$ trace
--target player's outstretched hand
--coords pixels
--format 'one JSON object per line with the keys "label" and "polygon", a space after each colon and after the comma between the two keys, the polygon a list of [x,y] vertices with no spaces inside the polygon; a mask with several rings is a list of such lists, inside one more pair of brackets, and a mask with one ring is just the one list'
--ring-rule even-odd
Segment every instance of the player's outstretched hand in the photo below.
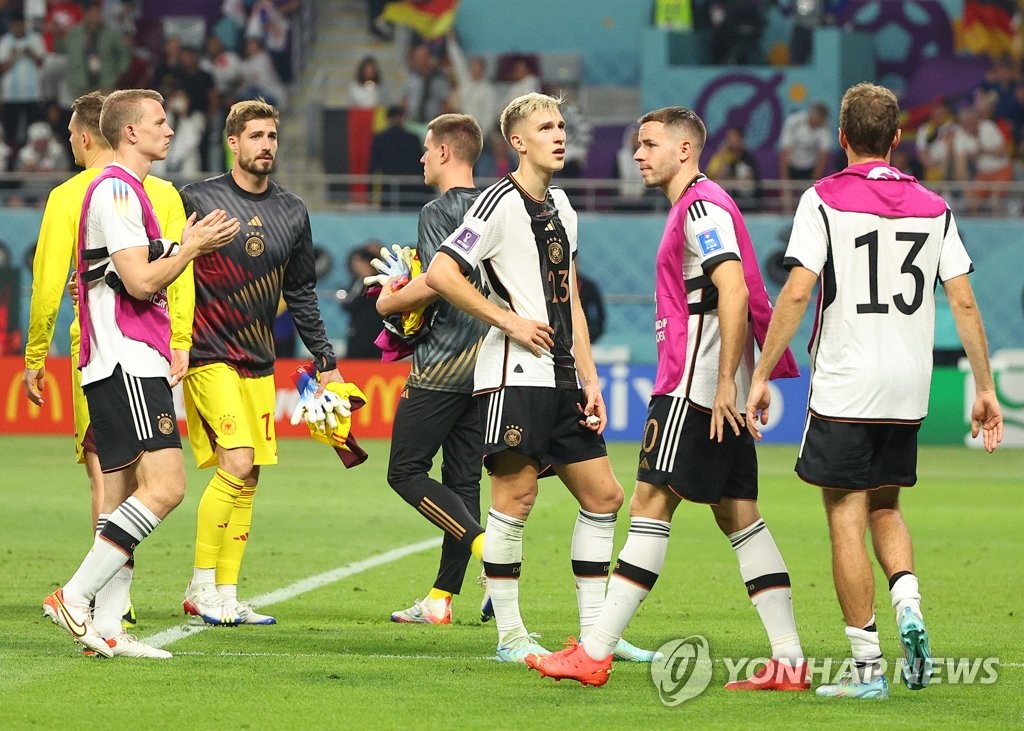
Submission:
{"label": "player's outstretched hand", "polygon": [[763,437],[758,425],[767,425],[769,418],[770,393],[767,381],[761,380],[753,380],[746,406],[746,425],[748,430],[756,440],[760,441]]}
{"label": "player's outstretched hand", "polygon": [[540,357],[544,350],[550,351],[553,347],[553,329],[545,323],[523,318],[508,310],[505,324],[501,328],[509,338],[529,349],[536,357]]}
{"label": "player's outstretched hand", "polygon": [[237,218],[228,218],[226,212],[220,209],[216,209],[208,214],[202,219],[198,220],[195,212],[189,218],[182,234],[182,244],[190,247],[195,251],[197,256],[207,254],[217,250],[232,241],[240,230],[240,223]]}
{"label": "player's outstretched hand", "polygon": [[1003,438],[1003,419],[999,402],[996,394],[990,391],[985,391],[978,394],[972,409],[972,438],[976,438],[982,432],[984,447],[989,454],[994,451]]}
{"label": "player's outstretched hand", "polygon": [[715,399],[713,404],[709,438],[721,443],[725,435],[725,424],[727,423],[735,435],[739,437],[743,418],[736,405],[737,389],[734,379],[728,379],[718,381]]}

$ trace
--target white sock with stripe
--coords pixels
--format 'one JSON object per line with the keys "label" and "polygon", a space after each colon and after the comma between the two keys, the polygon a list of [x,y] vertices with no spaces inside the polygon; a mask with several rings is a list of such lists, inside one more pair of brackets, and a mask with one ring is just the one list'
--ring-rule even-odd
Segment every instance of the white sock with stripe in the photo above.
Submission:
{"label": "white sock with stripe", "polygon": [[596,514],[580,509],[574,527],[571,546],[571,561],[575,582],[580,624],[580,638],[585,637],[597,619],[604,602],[610,562],[612,557],[616,519],[616,513]]}
{"label": "white sock with stripe", "polygon": [[606,598],[596,623],[583,639],[584,649],[592,659],[602,660],[612,654],[626,627],[654,585],[663,566],[667,549],[671,524],[665,521],[634,516],[631,521],[626,543],[620,552],[608,583]]}
{"label": "white sock with stripe", "polygon": [[524,526],[523,521],[490,508],[486,527],[483,550],[483,560],[500,643],[528,634],[520,614],[519,599],[519,578],[522,560],[522,541]]}

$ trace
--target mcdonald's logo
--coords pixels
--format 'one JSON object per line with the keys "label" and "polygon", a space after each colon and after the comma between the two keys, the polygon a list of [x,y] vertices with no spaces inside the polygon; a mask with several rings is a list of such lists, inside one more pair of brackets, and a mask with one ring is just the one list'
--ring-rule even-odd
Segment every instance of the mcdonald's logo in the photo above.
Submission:
{"label": "mcdonald's logo", "polygon": [[368,426],[374,419],[374,414],[378,415],[379,422],[388,425],[392,424],[400,395],[405,387],[406,375],[394,375],[389,378],[379,375],[371,375],[360,388],[367,397],[367,406],[353,413],[353,417],[360,426]]}
{"label": "mcdonald's logo", "polygon": [[44,406],[40,407],[30,402],[24,394],[22,378],[22,372],[16,372],[11,376],[7,390],[4,417],[5,423],[14,424],[19,421],[20,404],[24,404],[26,409],[25,418],[35,421],[42,419],[45,412],[49,411],[49,421],[56,424],[64,420],[64,408],[60,385],[57,378],[49,369],[44,375]]}

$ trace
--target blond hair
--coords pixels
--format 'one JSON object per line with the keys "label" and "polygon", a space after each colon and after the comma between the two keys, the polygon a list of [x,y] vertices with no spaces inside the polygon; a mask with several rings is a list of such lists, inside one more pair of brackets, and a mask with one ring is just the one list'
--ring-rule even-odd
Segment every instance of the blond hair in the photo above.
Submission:
{"label": "blond hair", "polygon": [[276,126],[279,122],[279,113],[277,109],[262,98],[241,101],[232,105],[226,118],[225,129],[226,135],[237,137],[241,135],[249,121],[259,119],[272,119]]}
{"label": "blond hair", "polygon": [[99,127],[102,134],[112,149],[117,150],[123,137],[124,128],[129,125],[136,125],[141,123],[143,115],[142,100],[151,99],[163,105],[165,99],[159,92],[148,89],[126,89],[112,92],[103,102],[99,120]]}
{"label": "blond hair", "polygon": [[100,129],[100,120],[102,108],[106,97],[101,91],[93,91],[78,97],[72,103],[71,108],[72,114],[76,116],[77,123],[81,131],[88,132],[99,146],[107,148],[108,144]]}
{"label": "blond hair", "polygon": [[513,99],[501,113],[499,122],[501,132],[506,141],[511,142],[510,137],[513,131],[519,124],[527,119],[536,112],[555,110],[566,100],[561,95],[557,98],[536,92],[532,92]]}

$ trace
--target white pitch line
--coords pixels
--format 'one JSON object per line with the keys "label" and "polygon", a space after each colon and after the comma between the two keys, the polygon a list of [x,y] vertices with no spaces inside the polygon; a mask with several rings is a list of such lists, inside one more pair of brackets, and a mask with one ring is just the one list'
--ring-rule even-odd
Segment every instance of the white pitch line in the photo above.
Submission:
{"label": "white pitch line", "polygon": [[[283,602],[309,592],[337,582],[355,575],[393,562],[408,556],[440,546],[442,542],[442,537],[436,537],[428,540],[402,546],[338,568],[302,579],[286,587],[253,598],[249,604],[257,609]],[[156,647],[163,647],[183,638],[209,629],[211,625],[192,625],[184,624],[157,633],[142,640],[147,644]]]}

